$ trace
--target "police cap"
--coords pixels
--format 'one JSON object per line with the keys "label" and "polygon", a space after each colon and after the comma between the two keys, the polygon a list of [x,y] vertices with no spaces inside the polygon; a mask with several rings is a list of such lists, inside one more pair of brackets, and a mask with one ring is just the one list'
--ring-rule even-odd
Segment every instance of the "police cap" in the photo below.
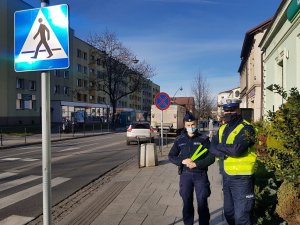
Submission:
{"label": "police cap", "polygon": [[186,122],[191,122],[196,120],[194,116],[189,112],[187,112],[184,117],[183,121]]}
{"label": "police cap", "polygon": [[241,101],[240,99],[231,98],[227,98],[229,99],[226,99],[226,101],[223,105],[223,108],[224,110],[229,109],[234,109],[239,108]]}

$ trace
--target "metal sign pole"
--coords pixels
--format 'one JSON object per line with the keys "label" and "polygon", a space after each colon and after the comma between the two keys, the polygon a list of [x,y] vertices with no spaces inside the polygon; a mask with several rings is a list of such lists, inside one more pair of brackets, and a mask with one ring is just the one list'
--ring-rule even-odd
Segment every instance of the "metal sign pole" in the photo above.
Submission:
{"label": "metal sign pole", "polygon": [[[42,103],[42,159],[43,181],[43,225],[52,225],[51,214],[51,199],[52,201],[51,194],[51,117],[50,112],[51,114],[50,101],[50,72],[41,72],[41,81]],[[41,7],[45,7],[49,5],[49,0],[41,0]]]}
{"label": "metal sign pole", "polygon": [[163,110],[161,110],[161,154],[162,156],[163,142]]}

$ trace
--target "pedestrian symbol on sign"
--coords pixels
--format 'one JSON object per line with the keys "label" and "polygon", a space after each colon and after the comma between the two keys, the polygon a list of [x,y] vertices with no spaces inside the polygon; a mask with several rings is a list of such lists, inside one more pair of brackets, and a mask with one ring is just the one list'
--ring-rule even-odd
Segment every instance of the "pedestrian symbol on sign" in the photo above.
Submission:
{"label": "pedestrian symbol on sign", "polygon": [[69,67],[69,33],[68,10],[68,5],[57,5],[55,6],[45,7],[15,12],[15,71],[18,72],[42,70],[64,69]]}
{"label": "pedestrian symbol on sign", "polygon": [[[37,46],[35,52],[34,56],[30,58],[37,58],[37,56],[39,52],[39,50],[42,44],[44,45],[49,55],[47,58],[49,58],[54,55],[53,54],[47,42],[50,38],[50,32],[48,28],[43,23],[42,25],[43,19],[41,18],[39,18],[38,21],[40,24],[38,31],[34,37],[33,36],[34,41],[40,33],[40,41]],[[46,31],[47,33],[47,41],[46,38]]]}

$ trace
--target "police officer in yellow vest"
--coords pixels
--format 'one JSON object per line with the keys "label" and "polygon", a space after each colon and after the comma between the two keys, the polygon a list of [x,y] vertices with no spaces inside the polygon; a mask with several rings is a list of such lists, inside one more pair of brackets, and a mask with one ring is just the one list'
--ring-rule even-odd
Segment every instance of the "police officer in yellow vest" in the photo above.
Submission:
{"label": "police officer in yellow vest", "polygon": [[221,126],[216,134],[212,139],[210,148],[210,152],[220,159],[220,167],[223,177],[224,209],[225,217],[229,225],[253,225],[252,218],[254,203],[254,187],[253,176],[256,159],[256,155],[252,145],[254,145],[253,138],[255,132],[253,126],[247,121],[241,117],[239,108],[240,100],[238,99],[227,99],[226,103],[223,106],[225,123]]}
{"label": "police officer in yellow vest", "polygon": [[183,221],[185,225],[194,225],[194,210],[193,201],[194,191],[195,189],[198,207],[197,211],[199,216],[199,225],[209,225],[210,216],[207,199],[210,195],[210,185],[207,174],[208,166],[215,162],[215,156],[208,151],[210,142],[206,135],[201,135],[197,130],[195,117],[189,111],[184,118],[184,124],[185,128],[181,135],[176,139],[168,155],[170,161],[179,167],[180,181],[180,188],[179,192],[183,202]]}

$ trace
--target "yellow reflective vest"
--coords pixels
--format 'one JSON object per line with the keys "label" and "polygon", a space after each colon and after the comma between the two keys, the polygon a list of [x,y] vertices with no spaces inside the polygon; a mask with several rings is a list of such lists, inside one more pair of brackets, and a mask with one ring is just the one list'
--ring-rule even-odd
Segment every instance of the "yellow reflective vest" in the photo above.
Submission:
{"label": "yellow reflective vest", "polygon": [[[254,147],[250,147],[244,156],[238,157],[227,157],[224,161],[224,171],[229,175],[250,175],[254,174],[255,164],[257,156],[255,152],[255,151]],[[235,139],[235,138],[244,127],[244,123],[247,124],[251,124],[247,121],[243,119],[243,123],[239,124],[228,136],[226,142],[226,144],[233,144]],[[220,127],[219,132],[219,143],[222,143],[222,139],[223,133],[227,125],[228,124],[225,124]]]}

